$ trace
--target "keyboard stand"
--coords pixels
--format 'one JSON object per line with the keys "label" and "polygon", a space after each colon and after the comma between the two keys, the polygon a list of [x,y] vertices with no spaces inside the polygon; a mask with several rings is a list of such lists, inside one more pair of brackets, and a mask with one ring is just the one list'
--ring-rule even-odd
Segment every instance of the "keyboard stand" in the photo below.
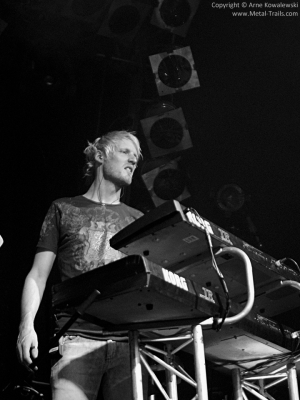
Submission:
{"label": "keyboard stand", "polygon": [[300,356],[298,356],[283,365],[273,365],[271,369],[270,368],[263,370],[258,374],[242,374],[239,368],[234,368],[232,371],[232,379],[234,391],[234,395],[233,400],[242,400],[246,398],[246,393],[248,392],[262,400],[266,400],[273,399],[266,390],[286,380],[288,384],[289,400],[299,400],[299,395],[297,378],[296,363],[300,361]]}
{"label": "keyboard stand", "polygon": [[[166,400],[178,400],[176,378],[177,376],[185,381],[195,387],[198,400],[208,400],[208,395],[206,371],[202,327],[200,323],[190,328],[192,332],[185,336],[171,337],[162,337],[155,339],[139,339],[139,331],[129,331],[129,337],[130,355],[131,361],[133,393],[133,400],[143,400],[142,369],[142,362],[145,367],[160,391],[161,391]],[[165,342],[169,343],[174,340],[186,341],[177,348],[171,354],[174,354],[185,346],[193,342],[195,358],[195,381],[183,370],[180,371],[172,366],[172,362],[168,363],[148,350],[157,350],[148,343],[159,342]],[[168,394],[163,388],[145,358],[146,357],[150,358],[167,370],[171,379],[169,380],[170,384],[167,384]],[[168,356],[167,352],[163,355]],[[160,350],[161,354],[165,352]],[[168,358],[170,359],[170,352]]]}

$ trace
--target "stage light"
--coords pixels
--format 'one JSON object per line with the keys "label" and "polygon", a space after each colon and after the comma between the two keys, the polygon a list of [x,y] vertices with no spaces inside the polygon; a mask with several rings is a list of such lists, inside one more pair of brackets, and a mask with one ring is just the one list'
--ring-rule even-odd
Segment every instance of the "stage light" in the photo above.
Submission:
{"label": "stage light", "polygon": [[242,208],[245,202],[245,195],[243,191],[238,185],[234,184],[228,184],[223,186],[219,189],[219,190],[216,197],[216,201],[219,208],[227,212],[233,212],[237,211]]}
{"label": "stage light", "polygon": [[158,4],[153,13],[150,23],[162,29],[170,31],[172,33],[185,37],[192,20],[196,12],[200,2],[200,0],[158,0]]}
{"label": "stage light", "polygon": [[178,49],[175,49],[171,52],[165,52],[153,55],[149,57],[152,69],[155,76],[155,82],[158,90],[158,94],[161,96],[195,88],[200,86],[197,72],[195,69],[193,56],[190,47],[189,46]]}
{"label": "stage light", "polygon": [[234,183],[230,183],[222,186],[217,193],[215,199],[217,205],[224,213],[226,219],[223,226],[231,232],[249,242],[260,248],[263,246],[262,244],[255,225],[250,214],[250,210],[249,206],[250,200],[250,196],[245,194],[245,193],[241,187]]}
{"label": "stage light", "polygon": [[180,152],[192,147],[192,143],[185,118],[182,109],[178,108],[179,109],[172,110],[163,114],[153,116],[140,121],[142,126],[143,130],[151,156],[154,158],[160,157],[168,154]]}
{"label": "stage light", "polygon": [[107,14],[97,33],[102,36],[115,38],[125,43],[129,43],[134,38],[147,15],[151,9],[150,5],[144,3],[136,0],[113,0]]}
{"label": "stage light", "polygon": [[[191,196],[186,186],[186,177],[184,172],[180,169],[178,164],[180,160],[180,157],[174,159],[165,158],[152,162],[146,163],[142,170],[148,170],[148,172],[142,173],[142,178],[151,196],[153,203],[157,206],[171,199],[181,201]],[[156,166],[154,169],[149,170],[149,165]]]}

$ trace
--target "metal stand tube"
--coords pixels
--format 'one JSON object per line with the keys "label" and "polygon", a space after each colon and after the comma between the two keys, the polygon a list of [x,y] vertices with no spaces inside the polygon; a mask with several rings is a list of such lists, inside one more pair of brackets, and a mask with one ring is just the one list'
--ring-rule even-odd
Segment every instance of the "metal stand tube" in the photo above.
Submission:
{"label": "metal stand tube", "polygon": [[193,327],[194,348],[195,366],[195,376],[197,384],[197,388],[198,400],[208,400],[207,379],[206,374],[205,357],[204,348],[203,335],[202,328],[200,324]]}
{"label": "metal stand tube", "polygon": [[287,365],[288,387],[289,391],[290,400],[299,400],[299,395],[298,388],[297,377],[296,366],[294,362],[291,362],[287,364]]}
{"label": "metal stand tube", "polygon": [[129,334],[130,359],[131,364],[132,380],[133,396],[133,400],[143,400],[143,392],[142,375],[142,371],[140,357],[138,342],[138,331],[130,331]]}
{"label": "metal stand tube", "polygon": [[234,368],[232,371],[233,392],[233,400],[243,400],[243,395],[241,383],[240,371],[239,368]]}
{"label": "metal stand tube", "polygon": [[171,400],[178,400],[177,385],[177,377],[175,374],[168,370],[166,370],[167,389],[168,394]]}
{"label": "metal stand tube", "polygon": [[[175,373],[169,370],[166,370],[166,377],[167,391],[169,396],[171,400],[178,400],[177,383],[177,377]],[[173,356],[171,353],[171,346],[167,344],[167,351],[166,362],[167,362],[171,365],[173,365]]]}

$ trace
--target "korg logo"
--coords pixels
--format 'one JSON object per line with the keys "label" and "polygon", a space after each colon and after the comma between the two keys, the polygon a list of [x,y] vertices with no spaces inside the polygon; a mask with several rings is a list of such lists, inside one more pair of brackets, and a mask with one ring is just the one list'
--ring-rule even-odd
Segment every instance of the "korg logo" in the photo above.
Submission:
{"label": "korg logo", "polygon": [[210,234],[214,234],[214,233],[210,224],[209,221],[204,220],[203,218],[197,215],[190,211],[189,210],[186,214],[186,216],[189,222],[190,222],[198,227],[203,230],[207,230]]}
{"label": "korg logo", "polygon": [[165,281],[174,285],[178,287],[187,291],[188,291],[188,288],[187,283],[184,277],[182,277],[170,271],[163,268],[162,268],[164,279]]}

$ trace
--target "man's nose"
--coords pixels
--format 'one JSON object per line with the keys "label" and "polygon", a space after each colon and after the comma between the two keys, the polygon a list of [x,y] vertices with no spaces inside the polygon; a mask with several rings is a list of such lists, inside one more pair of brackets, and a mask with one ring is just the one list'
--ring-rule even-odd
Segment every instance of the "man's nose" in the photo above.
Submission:
{"label": "man's nose", "polygon": [[135,166],[137,164],[137,160],[135,156],[130,156],[129,159],[129,163],[130,163]]}

